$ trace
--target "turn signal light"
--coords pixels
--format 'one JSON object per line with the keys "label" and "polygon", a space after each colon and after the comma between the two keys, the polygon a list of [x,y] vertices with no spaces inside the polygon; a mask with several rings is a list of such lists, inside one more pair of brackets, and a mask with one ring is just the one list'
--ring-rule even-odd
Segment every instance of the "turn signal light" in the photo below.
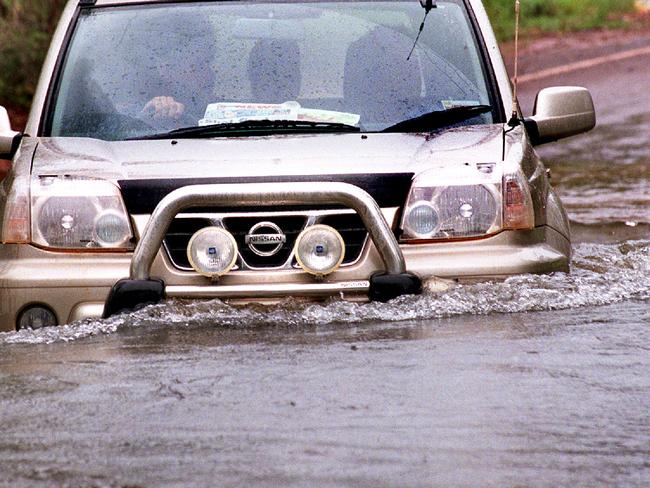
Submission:
{"label": "turn signal light", "polygon": [[504,229],[530,229],[534,228],[535,222],[532,197],[525,181],[522,181],[523,177],[519,172],[518,174],[504,176],[503,185],[503,206],[504,210],[503,225]]}
{"label": "turn signal light", "polygon": [[1,239],[2,243],[7,244],[29,243],[31,239],[30,198],[30,181],[28,176],[18,176],[14,181],[7,199],[5,209],[4,222]]}

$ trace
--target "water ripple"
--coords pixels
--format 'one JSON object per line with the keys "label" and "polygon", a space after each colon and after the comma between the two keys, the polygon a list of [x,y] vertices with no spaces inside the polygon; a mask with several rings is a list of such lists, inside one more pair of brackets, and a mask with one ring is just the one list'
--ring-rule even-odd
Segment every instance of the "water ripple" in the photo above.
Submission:
{"label": "water ripple", "polygon": [[499,282],[487,282],[454,286],[446,291],[416,296],[404,296],[387,303],[354,303],[337,300],[316,303],[293,299],[274,306],[251,305],[232,305],[219,300],[199,301],[172,300],[166,303],[149,307],[134,313],[118,316],[105,320],[87,320],[64,326],[33,331],[27,330],[0,334],[0,343],[43,343],[66,342],[97,335],[113,333],[122,328],[152,325],[177,326],[212,326],[249,328],[264,326],[308,326],[339,323],[344,324],[377,321],[398,321],[432,319],[465,314],[483,315],[495,313],[511,313],[558,310],[591,306],[601,306],[628,300],[650,300],[650,240],[611,245],[584,243],[576,246],[571,274],[557,273],[550,275],[521,275]]}

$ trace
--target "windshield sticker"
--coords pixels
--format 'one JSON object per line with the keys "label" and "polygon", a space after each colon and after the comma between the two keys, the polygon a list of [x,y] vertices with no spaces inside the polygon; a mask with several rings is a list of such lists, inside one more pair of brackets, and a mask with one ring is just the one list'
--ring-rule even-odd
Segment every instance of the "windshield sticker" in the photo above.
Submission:
{"label": "windshield sticker", "polygon": [[203,119],[199,120],[199,126],[204,126],[228,123],[235,123],[254,120],[283,120],[334,123],[338,123],[355,126],[360,122],[360,115],[349,113],[315,109],[302,108],[298,102],[290,101],[281,104],[237,103],[214,103],[208,105]]}
{"label": "windshield sticker", "polygon": [[314,109],[305,109],[301,108],[298,113],[298,120],[305,120],[315,122],[336,123],[340,123],[352,126],[357,126],[360,120],[360,115],[356,114],[333,111]]}
{"label": "windshield sticker", "polygon": [[472,106],[476,106],[481,105],[481,101],[471,100],[441,100],[441,103],[444,109],[447,110],[454,108]]}

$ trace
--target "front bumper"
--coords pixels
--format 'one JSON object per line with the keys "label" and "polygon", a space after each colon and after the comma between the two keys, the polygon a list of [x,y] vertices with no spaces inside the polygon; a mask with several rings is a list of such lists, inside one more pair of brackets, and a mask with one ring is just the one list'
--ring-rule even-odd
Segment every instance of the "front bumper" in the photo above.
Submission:
{"label": "front bumper", "polygon": [[107,299],[103,317],[105,317],[146,304],[160,302],[168,296],[192,297],[198,294],[202,296],[217,296],[226,289],[229,296],[269,298],[265,294],[266,289],[274,296],[278,296],[277,285],[275,290],[268,286],[234,285],[221,284],[215,287],[203,287],[196,291],[188,287],[167,287],[164,281],[151,278],[151,268],[159,252],[168,229],[178,214],[193,207],[218,207],[227,205],[284,207],[294,205],[342,205],[355,211],[362,221],[382,263],[369,278],[367,286],[361,282],[304,283],[298,287],[288,287],[296,294],[321,295],[341,293],[345,290],[366,291],[371,300],[387,301],[402,294],[418,294],[423,290],[419,277],[407,272],[404,257],[395,236],[377,203],[367,192],[351,184],[336,182],[311,182],[307,183],[270,183],[197,185],[183,187],[173,191],[160,201],[146,225],[134,253],[130,268],[130,277],[116,283]]}
{"label": "front bumper", "polygon": [[[39,303],[48,305],[56,314],[60,323],[69,323],[80,319],[101,317],[107,296],[115,283],[129,274],[131,255],[83,254],[54,253],[26,245],[0,245],[0,331],[14,330],[18,314],[26,306]],[[570,243],[565,237],[550,227],[541,227],[530,231],[507,231],[482,240],[401,246],[407,269],[416,274],[424,281],[436,277],[465,281],[502,279],[515,274],[534,273],[567,272],[569,267]],[[248,284],[274,289],[291,286],[291,294],[303,295],[304,285],[314,284],[302,271],[290,272],[266,272],[254,271],[226,275],[222,280],[223,286]],[[201,294],[200,290],[211,285],[210,280],[194,274],[176,270],[164,254],[159,252],[152,265],[152,276],[160,277],[171,287],[190,287],[185,290],[199,290],[197,297],[229,297],[217,294]],[[367,282],[367,277],[380,266],[381,262],[373,246],[369,245],[358,262],[353,266],[338,270],[327,282]],[[365,297],[364,291],[353,289],[342,292],[344,298]]]}
{"label": "front bumper", "polygon": [[[18,315],[27,305],[44,304],[54,311],[60,323],[67,323],[89,317],[99,317],[142,302],[157,301],[157,299],[136,299],[133,304],[119,292],[112,308],[106,311],[105,303],[111,292],[116,293],[116,284],[129,275],[129,281],[149,281],[152,275],[163,281],[157,297],[275,299],[289,295],[319,297],[336,296],[367,299],[373,288],[371,276],[382,270],[389,278],[375,277],[381,285],[392,291],[385,298],[406,292],[411,293],[419,290],[419,280],[413,281],[411,272],[424,281],[438,277],[465,280],[503,278],[514,274],[568,271],[570,256],[570,242],[561,234],[547,226],[528,231],[506,231],[488,238],[466,241],[409,245],[398,245],[386,220],[393,221],[396,212],[379,209],[373,199],[357,188],[342,184],[332,184],[345,205],[355,209],[363,219],[372,236],[357,262],[338,270],[319,283],[300,269],[238,271],[226,275],[216,284],[196,273],[178,270],[159,247],[168,221],[189,204],[196,205],[196,195],[184,188],[180,195],[188,199],[183,203],[172,197],[172,207],[159,206],[152,216],[134,218],[141,237],[135,254],[91,254],[50,252],[27,245],[0,245],[0,330],[14,330]],[[233,185],[228,198],[244,199],[248,205],[267,203],[269,187],[255,190],[256,197],[241,195],[242,185]],[[277,195],[275,201],[304,202],[305,196],[287,192],[287,184],[282,184],[282,195]],[[325,192],[321,183],[316,201],[332,203],[332,188]],[[353,193],[353,201],[349,201],[349,192]],[[259,191],[264,191],[264,199],[260,198]],[[214,195],[213,187],[207,193]]]}

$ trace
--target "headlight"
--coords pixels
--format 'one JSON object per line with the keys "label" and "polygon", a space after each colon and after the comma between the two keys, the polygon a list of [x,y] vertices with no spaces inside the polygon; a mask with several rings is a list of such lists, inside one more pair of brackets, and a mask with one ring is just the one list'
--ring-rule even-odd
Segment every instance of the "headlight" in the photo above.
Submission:
{"label": "headlight", "polygon": [[529,185],[520,167],[521,157],[515,154],[505,162],[503,171],[498,164],[467,165],[425,172],[417,176],[412,185],[403,214],[401,228],[403,232],[401,241],[475,238],[490,235],[506,229],[532,229],[534,225],[534,210]]}
{"label": "headlight", "polygon": [[467,237],[483,235],[495,230],[499,219],[499,196],[494,187],[479,185],[461,186],[443,188],[437,196],[437,203],[440,209],[441,219],[441,231],[450,237]]}
{"label": "headlight", "polygon": [[48,248],[63,249],[94,249],[128,250],[133,249],[133,235],[129,219],[118,188],[109,181],[68,177],[38,177],[32,181],[32,239],[35,244]]}
{"label": "headlight", "polygon": [[403,215],[401,227],[403,231],[402,240],[427,240],[480,237],[500,230],[502,222],[500,184],[500,178],[492,172],[482,173],[475,168],[463,167],[458,174],[439,172],[426,172],[417,177],[412,186]]}
{"label": "headlight", "polygon": [[404,227],[409,229],[414,236],[425,238],[436,234],[439,227],[440,219],[438,211],[434,205],[427,201],[418,201],[412,206],[408,210],[406,215]]}

